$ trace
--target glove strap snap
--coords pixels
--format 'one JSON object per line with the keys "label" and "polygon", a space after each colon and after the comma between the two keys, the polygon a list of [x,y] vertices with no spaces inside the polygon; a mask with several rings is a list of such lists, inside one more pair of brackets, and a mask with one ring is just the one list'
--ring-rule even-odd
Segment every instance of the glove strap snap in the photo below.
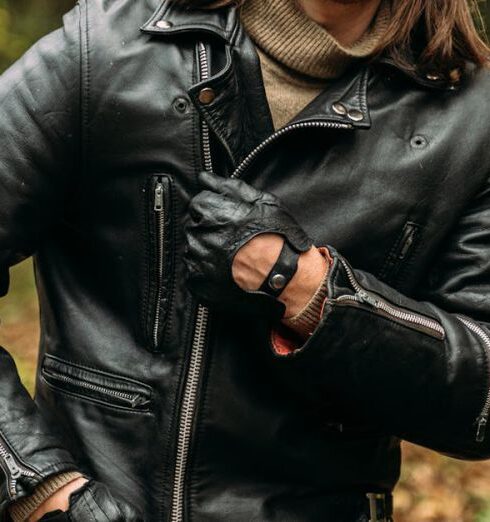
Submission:
{"label": "glove strap snap", "polygon": [[299,253],[292,249],[287,241],[285,240],[281,251],[279,257],[261,286],[258,290],[268,294],[274,297],[278,297],[296,273],[298,266]]}

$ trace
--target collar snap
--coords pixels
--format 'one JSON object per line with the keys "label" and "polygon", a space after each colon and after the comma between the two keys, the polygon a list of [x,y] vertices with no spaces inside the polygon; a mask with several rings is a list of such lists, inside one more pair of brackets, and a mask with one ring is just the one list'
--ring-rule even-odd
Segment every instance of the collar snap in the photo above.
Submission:
{"label": "collar snap", "polygon": [[173,23],[167,20],[160,20],[155,23],[155,26],[161,29],[168,29],[172,27],[173,25]]}
{"label": "collar snap", "polygon": [[337,114],[344,116],[347,114],[347,108],[341,102],[337,102],[332,105],[332,110]]}
{"label": "collar snap", "polygon": [[355,109],[352,109],[348,111],[347,116],[353,121],[358,122],[363,120],[365,118],[364,117],[363,113],[359,110]]}

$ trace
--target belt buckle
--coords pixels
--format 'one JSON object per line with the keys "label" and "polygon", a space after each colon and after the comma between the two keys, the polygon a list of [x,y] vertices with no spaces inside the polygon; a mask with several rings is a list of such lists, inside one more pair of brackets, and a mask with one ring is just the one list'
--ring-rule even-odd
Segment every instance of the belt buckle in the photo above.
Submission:
{"label": "belt buckle", "polygon": [[[369,522],[389,522],[386,516],[386,495],[383,493],[366,493],[369,503],[369,507],[370,517]],[[379,518],[378,512],[382,513],[381,518]],[[379,509],[381,506],[381,510]]]}

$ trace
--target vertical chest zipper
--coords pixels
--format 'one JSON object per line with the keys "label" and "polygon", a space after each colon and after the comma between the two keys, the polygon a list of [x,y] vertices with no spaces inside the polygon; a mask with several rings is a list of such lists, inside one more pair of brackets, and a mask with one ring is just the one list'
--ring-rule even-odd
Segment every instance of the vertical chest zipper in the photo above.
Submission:
{"label": "vertical chest zipper", "polygon": [[158,179],[154,191],[154,207],[156,230],[156,248],[157,270],[157,287],[154,308],[154,318],[152,334],[153,347],[157,349],[159,342],[159,332],[162,292],[164,275],[164,255],[165,233],[165,218],[164,195],[164,187],[161,179]]}

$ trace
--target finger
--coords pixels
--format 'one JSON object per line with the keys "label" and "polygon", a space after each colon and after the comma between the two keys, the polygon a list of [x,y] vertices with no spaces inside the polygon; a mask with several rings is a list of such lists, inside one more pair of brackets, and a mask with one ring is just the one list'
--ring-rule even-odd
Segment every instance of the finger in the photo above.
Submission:
{"label": "finger", "polygon": [[262,193],[250,185],[243,181],[235,178],[224,178],[209,172],[204,171],[199,174],[198,179],[204,188],[218,193],[225,194],[239,200],[244,200],[248,202],[254,202],[262,196]]}

